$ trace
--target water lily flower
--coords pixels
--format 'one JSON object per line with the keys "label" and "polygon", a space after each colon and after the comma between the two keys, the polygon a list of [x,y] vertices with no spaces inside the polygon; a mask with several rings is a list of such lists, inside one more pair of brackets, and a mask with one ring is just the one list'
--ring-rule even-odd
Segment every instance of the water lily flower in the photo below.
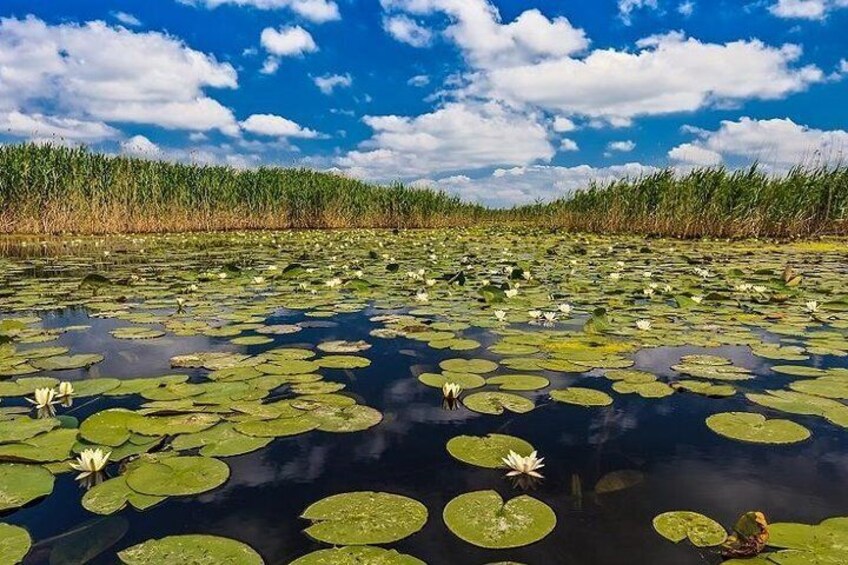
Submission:
{"label": "water lily flower", "polygon": [[544,317],[547,322],[551,322],[555,321],[557,317],[557,313],[555,312],[544,312]]}
{"label": "water lily flower", "polygon": [[537,310],[530,310],[532,311],[528,311],[528,314],[532,320],[537,320],[541,318],[543,314],[541,311]]}
{"label": "water lily flower", "polygon": [[265,282],[265,278],[261,276],[254,276],[252,280],[253,284],[259,285],[264,283]]}
{"label": "water lily flower", "polygon": [[327,280],[324,285],[330,288],[334,288],[339,286],[342,284],[342,280],[338,277]]}
{"label": "water lily flower", "polygon": [[72,383],[68,382],[61,382],[58,386],[58,396],[64,398],[72,396],[75,392]]}
{"label": "water lily flower", "polygon": [[653,296],[655,292],[653,288],[649,287],[648,287],[644,289],[643,290],[643,294],[644,296],[649,298]]}
{"label": "water lily flower", "polygon": [[532,274],[528,271],[530,270],[524,270],[522,273],[522,277],[526,280],[528,281],[532,279]]}
{"label": "water lily flower", "polygon": [[27,398],[26,400],[39,409],[43,409],[48,408],[55,404],[56,392],[53,388],[39,388],[34,391],[34,399]]}
{"label": "water lily flower", "polygon": [[111,452],[105,453],[99,448],[95,449],[86,449],[82,451],[76,461],[69,463],[69,466],[75,470],[80,471],[80,475],[76,479],[83,479],[93,474],[101,472],[105,468],[108,463]]}
{"label": "water lily flower", "polygon": [[267,270],[272,272],[278,270],[278,267],[275,265],[269,265],[267,268]]}
{"label": "water lily flower", "polygon": [[653,273],[650,271],[647,271],[643,272],[643,278],[644,278],[648,279],[653,277]]}
{"label": "water lily flower", "polygon": [[518,289],[514,288],[510,288],[512,289],[507,289],[505,292],[505,296],[508,298],[512,298],[518,295]]}
{"label": "water lily flower", "polygon": [[435,279],[426,279],[425,284],[429,287],[430,287],[434,286],[437,282],[437,280]]}
{"label": "water lily flower", "polygon": [[562,314],[569,315],[572,311],[573,309],[572,305],[567,303],[562,303],[564,304],[559,304],[558,307],[559,312],[564,313]]}
{"label": "water lily flower", "polygon": [[528,475],[532,477],[540,479],[544,477],[537,470],[543,467],[544,458],[538,458],[535,450],[529,456],[524,457],[511,450],[507,457],[502,459],[505,465],[512,470],[507,473],[508,478],[523,475]]}
{"label": "water lily flower", "polygon": [[197,292],[199,288],[198,285],[194,284],[192,284],[187,288],[188,292]]}
{"label": "water lily flower", "polygon": [[813,314],[819,311],[819,305],[817,301],[813,300],[812,301],[808,301],[805,305],[805,309],[808,313]]}
{"label": "water lily flower", "polygon": [[743,283],[735,286],[734,289],[735,290],[739,292],[747,292],[753,289],[753,285],[749,283]]}
{"label": "water lily flower", "polygon": [[641,319],[635,322],[637,328],[642,331],[647,331],[651,329],[652,325],[651,320]]}
{"label": "water lily flower", "polygon": [[461,386],[455,383],[445,382],[442,388],[443,395],[445,399],[450,400],[456,400],[459,396],[462,390]]}
{"label": "water lily flower", "polygon": [[217,275],[220,280],[223,280],[227,278],[228,277],[227,273],[222,272]]}
{"label": "water lily flower", "polygon": [[361,279],[364,275],[364,271],[362,270],[356,270],[355,272],[354,270],[354,275],[357,279]]}
{"label": "water lily flower", "polygon": [[427,292],[422,290],[417,293],[416,292],[415,298],[417,301],[422,302],[428,302],[429,300],[429,296]]}
{"label": "water lily flower", "polygon": [[704,296],[700,295],[696,295],[691,297],[691,298],[696,304],[700,304],[703,302],[704,298]]}
{"label": "water lily flower", "polygon": [[494,310],[494,315],[499,322],[504,322],[506,319],[507,315],[506,311],[502,310]]}
{"label": "water lily flower", "polygon": [[756,285],[751,288],[756,292],[760,294],[763,294],[767,292],[767,287],[762,285]]}
{"label": "water lily flower", "polygon": [[621,274],[617,272],[614,272],[609,274],[609,278],[613,281],[619,281],[621,277]]}

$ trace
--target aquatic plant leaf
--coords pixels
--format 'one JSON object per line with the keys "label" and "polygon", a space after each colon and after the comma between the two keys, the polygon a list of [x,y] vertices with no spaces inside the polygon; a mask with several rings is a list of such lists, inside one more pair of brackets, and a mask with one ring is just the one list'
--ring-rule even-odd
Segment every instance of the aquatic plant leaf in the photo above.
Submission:
{"label": "aquatic plant leaf", "polygon": [[536,542],[547,536],[556,526],[556,516],[552,509],[539,500],[525,495],[516,497],[505,502],[497,492],[489,490],[472,492],[460,495],[449,502],[443,512],[443,519],[448,528],[461,539],[475,546],[492,549],[503,549],[525,546]]}
{"label": "aquatic plant leaf", "polygon": [[251,421],[236,424],[235,429],[239,433],[256,438],[269,438],[293,436],[308,432],[318,428],[319,422],[307,415],[295,417],[286,417],[269,420]]}
{"label": "aquatic plant leaf", "polygon": [[195,433],[179,435],[171,444],[174,449],[181,451],[191,449],[200,448],[200,455],[208,457],[230,457],[250,453],[266,446],[273,440],[269,438],[257,438],[240,433],[230,424],[219,424],[207,430]]}
{"label": "aquatic plant leaf", "polygon": [[550,382],[544,377],[532,375],[498,375],[500,376],[491,377],[486,380],[487,384],[498,386],[500,390],[513,391],[530,391],[542,389],[550,385]]}
{"label": "aquatic plant leaf", "polygon": [[644,481],[644,474],[636,470],[620,470],[608,473],[602,477],[595,485],[595,492],[598,494],[605,494],[628,489],[641,483]]}
{"label": "aquatic plant leaf", "polygon": [[445,372],[441,373],[423,373],[417,377],[419,381],[428,386],[440,389],[447,383],[459,384],[462,388],[468,390],[483,387],[486,383],[486,379],[474,373],[464,373]]}
{"label": "aquatic plant leaf", "polygon": [[127,427],[132,432],[148,436],[157,436],[196,433],[212,427],[220,421],[220,416],[213,414],[197,413],[168,416],[146,416],[129,420]]}
{"label": "aquatic plant leaf", "polygon": [[590,407],[595,406],[607,406],[613,404],[613,399],[605,392],[593,389],[577,387],[570,387],[565,389],[551,391],[550,395],[552,399],[558,402]]}
{"label": "aquatic plant leaf", "polygon": [[142,419],[142,416],[129,410],[117,408],[118,409],[108,409],[94,414],[82,422],[79,431],[82,438],[94,444],[117,447],[128,441],[131,434],[129,425],[135,421]]}
{"label": "aquatic plant leaf", "polygon": [[120,541],[128,531],[129,525],[125,519],[117,517],[107,517],[94,519],[75,527],[70,531],[59,536],[58,540],[52,544],[49,557],[49,565],[78,565],[90,562]]}
{"label": "aquatic plant leaf", "polygon": [[503,414],[505,410],[515,413],[525,413],[531,411],[535,406],[532,400],[523,397],[515,394],[503,392],[478,392],[464,397],[462,400],[463,405],[469,409],[479,413],[497,415]]}
{"label": "aquatic plant leaf", "polygon": [[78,355],[50,357],[33,360],[32,365],[43,370],[48,370],[57,371],[83,368],[87,368],[102,361],[105,358],[99,354],[80,354]]}
{"label": "aquatic plant leaf", "polygon": [[164,331],[153,328],[143,327],[136,327],[130,326],[117,328],[109,332],[115,339],[130,340],[138,340],[153,339],[161,337],[165,335]]}
{"label": "aquatic plant leaf", "polygon": [[524,457],[529,456],[534,450],[533,446],[524,440],[513,436],[498,434],[489,434],[483,437],[462,435],[452,438],[447,443],[446,448],[449,454],[460,461],[481,467],[490,468],[500,468],[505,466],[503,460],[512,450]]}
{"label": "aquatic plant leaf", "polygon": [[318,550],[295,560],[289,565],[422,565],[426,565],[426,563],[409,555],[399,553],[394,550],[390,550],[369,546],[350,546]]}
{"label": "aquatic plant leaf", "polygon": [[0,564],[7,565],[14,565],[21,562],[27,554],[32,546],[32,541],[28,532],[23,528],[9,524],[4,523],[0,523]]}
{"label": "aquatic plant leaf", "polygon": [[673,389],[664,382],[633,383],[623,381],[619,381],[614,383],[612,387],[614,391],[623,394],[631,394],[635,393],[644,398],[661,398],[675,394]]}
{"label": "aquatic plant leaf", "polygon": [[711,547],[720,545],[726,540],[727,533],[722,526],[713,520],[701,514],[690,511],[671,511],[656,516],[653,520],[653,527],[661,535],[674,543],[678,543],[688,538],[692,544],[698,547]]}
{"label": "aquatic plant leaf", "polygon": [[138,509],[147,509],[163,501],[167,497],[146,495],[135,491],[128,486],[125,476],[119,476],[96,485],[90,489],[83,495],[81,503],[84,508],[93,513],[100,515],[111,515],[123,509],[129,504]]}
{"label": "aquatic plant leaf", "polygon": [[182,496],[199,494],[213,489],[226,482],[229,476],[229,468],[225,463],[213,458],[197,456],[182,456],[165,459],[154,463],[145,462],[134,468],[126,475],[127,485],[133,490],[140,493],[155,496]]}
{"label": "aquatic plant leaf", "polygon": [[78,430],[59,428],[30,438],[19,442],[0,445],[0,460],[11,461],[37,462],[41,463],[61,461],[69,458],[78,435]]}
{"label": "aquatic plant leaf", "polygon": [[463,359],[457,358],[443,361],[439,364],[440,368],[446,372],[461,373],[483,374],[495,371],[498,367],[498,364],[492,361],[483,359]]}
{"label": "aquatic plant leaf", "polygon": [[382,421],[383,417],[382,413],[370,407],[358,405],[350,406],[326,406],[318,408],[309,412],[309,417],[318,423],[318,430],[326,432],[343,433],[362,431],[377,425]]}
{"label": "aquatic plant leaf", "polygon": [[19,417],[6,420],[0,420],[0,444],[12,443],[26,440],[60,426],[60,421],[54,418],[49,418],[37,419],[26,417]]}
{"label": "aquatic plant leaf", "polygon": [[55,480],[53,474],[42,466],[10,463],[0,463],[0,511],[18,508],[25,505],[34,500],[50,494],[53,490]]}
{"label": "aquatic plant leaf", "polygon": [[368,359],[360,356],[346,355],[329,355],[318,359],[315,363],[321,368],[334,369],[349,369],[364,368],[371,365],[371,361]]}
{"label": "aquatic plant leaf", "polygon": [[364,491],[339,494],[325,498],[309,506],[300,517],[314,522],[304,530],[309,536],[319,541],[336,545],[363,545],[391,543],[405,538],[422,529],[427,520],[428,514],[426,507],[416,500],[396,494]]}
{"label": "aquatic plant leaf", "polygon": [[709,428],[720,435],[733,439],[754,443],[781,444],[796,443],[808,439],[811,434],[807,428],[789,420],[767,419],[761,414],[741,412],[730,412],[711,415],[706,419],[706,423]]}
{"label": "aquatic plant leaf", "polygon": [[118,557],[125,565],[159,565],[167,563],[228,565],[263,565],[264,561],[258,553],[246,544],[229,538],[207,535],[180,535],[150,540],[119,552]]}

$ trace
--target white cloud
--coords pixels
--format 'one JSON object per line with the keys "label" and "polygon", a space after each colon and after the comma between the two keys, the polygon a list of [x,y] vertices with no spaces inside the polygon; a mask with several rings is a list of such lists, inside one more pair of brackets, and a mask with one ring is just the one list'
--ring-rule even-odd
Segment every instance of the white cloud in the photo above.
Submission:
{"label": "white cloud", "polygon": [[26,114],[16,111],[5,113],[0,112],[0,133],[42,141],[54,141],[61,144],[76,142],[97,142],[118,137],[121,132],[100,121],[89,121],[57,116],[51,116],[40,114]]}
{"label": "white cloud", "polygon": [[677,9],[678,13],[685,17],[689,17],[693,15],[696,5],[693,0],[687,0],[679,4]]}
{"label": "white cloud", "polygon": [[637,178],[657,171],[657,168],[636,163],[601,168],[597,168],[586,165],[567,167],[540,165],[526,166],[495,170],[491,175],[473,179],[462,174],[437,180],[421,179],[414,184],[440,188],[458,195],[467,200],[481,203],[491,206],[507,206],[532,203],[538,200],[552,200],[569,196],[576,191],[584,189],[594,182],[601,184],[626,178]]}
{"label": "white cloud", "polygon": [[556,58],[534,64],[495,69],[479,74],[470,91],[479,95],[502,99],[519,104],[530,104],[555,112],[581,115],[613,121],[627,121],[638,116],[694,111],[710,105],[754,99],[776,99],[806,89],[810,84],[824,80],[823,72],[815,66],[794,67],[801,55],[801,48],[795,45],[785,45],[778,48],[767,46],[758,40],[738,41],[722,44],[704,43],[677,33],[647,38],[639,42],[639,51],[632,53],[609,49],[592,51],[586,58]]}
{"label": "white cloud", "polygon": [[637,144],[631,140],[627,140],[623,141],[610,142],[607,146],[608,151],[624,152],[630,152],[634,150]]}
{"label": "white cloud", "polygon": [[559,150],[562,152],[574,152],[579,151],[579,147],[577,143],[573,140],[568,138],[561,139]]}
{"label": "white cloud", "polygon": [[717,131],[694,130],[700,139],[674,148],[668,155],[676,161],[700,165],[713,164],[732,158],[738,158],[747,163],[758,162],[775,171],[785,171],[799,164],[812,165],[843,162],[848,151],[848,132],[841,130],[820,130],[797,124],[790,119],[780,119],[758,120],[744,117],[736,121],[723,121]]}
{"label": "white cloud", "polygon": [[248,132],[260,135],[276,137],[289,138],[315,139],[320,135],[318,132],[301,126],[295,122],[280,116],[271,114],[253,114],[239,124],[243,130]]}
{"label": "white cloud", "polygon": [[573,27],[565,17],[558,17],[550,20],[537,9],[528,10],[519,15],[516,20],[508,24],[502,24],[498,10],[486,0],[380,0],[386,10],[401,10],[414,14],[427,15],[439,12],[446,14],[451,20],[451,24],[443,33],[461,47],[469,61],[477,67],[487,67],[526,63],[552,56],[566,56],[585,50],[589,43],[584,31]]}
{"label": "white cloud", "polygon": [[159,158],[162,154],[161,148],[146,137],[142,135],[136,135],[121,143],[121,149],[124,154],[137,157],[154,158]]}
{"label": "white cloud", "polygon": [[576,124],[570,119],[566,117],[562,116],[558,116],[554,119],[553,126],[553,130],[558,133],[565,133],[573,131],[577,129]]}
{"label": "white cloud", "polygon": [[179,0],[183,3],[191,5],[201,5],[210,9],[229,4],[237,6],[251,7],[263,10],[274,10],[287,8],[306,19],[316,23],[322,23],[341,19],[337,3],[329,0]]}
{"label": "white cloud", "polygon": [[119,11],[112,14],[116,20],[125,25],[134,27],[138,27],[142,25],[142,22],[138,18],[131,14],[124,12]]}
{"label": "white cloud", "polygon": [[777,17],[789,19],[796,19],[819,20],[824,19],[832,10],[848,7],[848,0],[778,0],[769,7],[770,12]]}
{"label": "white cloud", "polygon": [[551,159],[555,153],[544,127],[538,123],[535,116],[516,112],[496,103],[479,104],[452,102],[430,113],[414,117],[390,116],[368,116],[363,121],[375,131],[372,138],[363,143],[358,150],[351,151],[337,160],[337,165],[353,175],[378,180],[406,178],[496,166],[518,166]]}
{"label": "white cloud", "polygon": [[282,57],[301,56],[305,54],[317,51],[318,47],[311,34],[300,26],[293,26],[289,27],[281,27],[279,30],[269,27],[262,30],[260,38],[260,43],[265,50],[272,55]]}
{"label": "white cloud", "polygon": [[[424,87],[430,84],[430,77],[427,75],[417,75],[410,78],[407,82],[408,85],[416,87]],[[843,66],[848,66],[848,62],[843,61]]]}
{"label": "white cloud", "polygon": [[430,46],[432,40],[432,32],[419,24],[414,20],[405,15],[397,15],[383,18],[383,29],[398,41],[418,48]]}
{"label": "white cloud", "polygon": [[202,130],[217,129],[229,134],[237,133],[238,128],[231,111],[205,94],[204,88],[237,88],[237,73],[231,65],[218,62],[213,56],[191,49],[178,39],[158,32],[137,33],[122,27],[112,27],[102,22],[49,25],[33,16],[24,19],[0,18],[0,110],[18,110],[27,114],[48,113],[50,108],[61,108],[66,117],[86,121],[96,120],[150,124],[173,129]]}
{"label": "white cloud", "polygon": [[352,84],[353,80],[350,74],[340,75],[337,74],[333,75],[327,75],[319,77],[315,77],[313,80],[316,85],[324,95],[332,95],[336,88],[349,88]]}
{"label": "white cloud", "polygon": [[658,0],[618,0],[618,4],[619,16],[626,25],[630,25],[632,22],[632,13],[637,10],[642,9],[658,9]]}

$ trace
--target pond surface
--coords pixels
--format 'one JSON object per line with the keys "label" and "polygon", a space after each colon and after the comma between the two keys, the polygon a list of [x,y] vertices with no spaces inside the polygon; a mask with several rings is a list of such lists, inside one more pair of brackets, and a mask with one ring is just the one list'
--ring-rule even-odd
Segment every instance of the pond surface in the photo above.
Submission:
{"label": "pond surface", "polygon": [[[0,438],[0,502],[14,494],[2,480],[3,465],[44,466],[57,476],[50,493],[0,511],[0,522],[25,528],[33,544],[23,563],[119,563],[118,552],[150,540],[197,533],[230,538],[253,548],[267,564],[285,564],[334,544],[303,533],[313,522],[300,517],[308,506],[335,494],[365,491],[402,495],[425,505],[427,522],[378,545],[432,564],[515,562],[529,564],[718,564],[721,549],[671,542],[656,532],[651,521],[664,512],[686,510],[704,514],[729,531],[742,513],[761,510],[770,522],[817,524],[827,518],[848,515],[848,433],[848,356],[848,261],[843,241],[786,244],[670,241],[498,229],[481,230],[293,232],[50,240],[5,240],[0,261],[0,422],[23,426],[32,418],[55,419],[55,429]],[[553,510],[557,524],[510,549],[488,549],[454,534],[442,518],[445,505],[462,494],[492,489],[506,500],[527,494]],[[454,458],[445,447],[453,437],[503,434],[527,441],[544,461],[541,480],[506,478],[507,469],[482,467]],[[169,475],[149,488],[139,480],[144,468],[207,454],[230,469],[225,480],[206,485],[207,471],[189,480],[197,492],[178,495]],[[731,412],[752,413],[801,425],[800,435],[760,432],[758,425],[718,433],[704,422],[712,415]],[[156,499],[144,510],[90,504],[91,492],[117,479]],[[67,462],[87,446],[113,452],[112,461],[96,479],[78,480]],[[81,393],[40,411],[28,402],[38,388],[55,387],[69,380]],[[115,442],[92,417],[114,407],[132,410],[134,418]],[[588,406],[553,400],[552,391],[585,389],[606,392],[612,404]],[[442,381],[466,383],[456,404],[445,402],[440,386]],[[309,423],[303,430],[264,431],[264,425],[296,418]],[[532,375],[548,381],[509,379],[499,385],[478,381],[504,375]],[[837,549],[824,548],[822,563],[845,563]],[[213,431],[225,428],[239,440],[224,447]],[[377,516],[355,516],[372,531],[385,526]],[[180,375],[133,388],[125,380]],[[393,554],[379,563],[419,563]],[[477,393],[502,392],[508,397],[485,396],[463,403]],[[46,441],[74,429],[69,441]],[[514,395],[532,402],[516,405]]]}

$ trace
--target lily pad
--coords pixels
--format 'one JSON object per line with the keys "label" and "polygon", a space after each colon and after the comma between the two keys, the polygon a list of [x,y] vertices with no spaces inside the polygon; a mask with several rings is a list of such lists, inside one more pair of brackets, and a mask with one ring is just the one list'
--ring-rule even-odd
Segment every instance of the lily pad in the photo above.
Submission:
{"label": "lily pad", "polygon": [[605,392],[593,389],[577,387],[570,387],[566,389],[551,391],[550,395],[552,399],[558,402],[590,407],[595,406],[608,406],[613,403],[613,399]]}
{"label": "lily pad", "polygon": [[535,408],[533,401],[518,395],[502,392],[478,392],[464,397],[462,401],[464,406],[473,411],[485,414],[500,415],[506,410],[518,414],[529,412]]}
{"label": "lily pad", "polygon": [[5,464],[0,464],[0,511],[18,508],[25,505],[34,500],[49,495],[53,490],[55,477],[48,470],[36,465],[14,464]]}
{"label": "lily pad", "polygon": [[33,360],[32,365],[40,369],[45,370],[57,371],[83,368],[87,368],[102,361],[105,358],[99,354],[81,354],[69,356],[56,356]]}
{"label": "lily pad", "polygon": [[213,489],[226,482],[229,476],[229,467],[224,463],[216,459],[197,456],[165,458],[158,462],[146,462],[132,469],[126,476],[127,485],[136,492],[153,496],[183,496],[199,494]]}
{"label": "lily pad", "polygon": [[163,501],[167,497],[147,495],[136,492],[127,485],[125,476],[120,476],[101,483],[88,490],[83,496],[81,502],[83,507],[94,514],[107,515],[113,514],[123,509],[129,504],[140,510],[145,510]]}
{"label": "lily pad", "polygon": [[507,457],[512,450],[525,457],[531,454],[534,450],[531,444],[522,439],[512,436],[500,434],[489,434],[483,437],[473,436],[457,436],[448,441],[446,448],[450,455],[463,462],[485,468],[497,468],[504,467],[503,458]]}
{"label": "lily pad", "polygon": [[491,549],[503,549],[525,546],[536,542],[549,535],[556,525],[556,516],[552,509],[537,499],[524,495],[509,500],[505,502],[497,492],[489,490],[472,492],[460,495],[449,502],[444,509],[443,518],[448,528],[461,539],[476,546]]}
{"label": "lily pad", "polygon": [[532,375],[501,375],[499,376],[491,377],[486,380],[487,384],[498,386],[500,390],[515,391],[530,391],[542,389],[550,385],[550,382],[544,377]]}
{"label": "lily pad", "polygon": [[32,543],[31,537],[27,531],[20,527],[4,523],[0,523],[0,564],[7,565],[13,565],[21,562],[30,550]]}
{"label": "lily pad", "polygon": [[439,364],[440,368],[445,371],[457,373],[466,373],[483,374],[495,371],[498,367],[498,364],[492,361],[483,359],[458,359],[450,359],[443,361]]}
{"label": "lily pad", "polygon": [[247,545],[238,541],[223,537],[207,535],[179,535],[145,542],[121,551],[118,556],[122,562],[128,565],[158,565],[166,563],[232,565],[263,565],[264,561],[257,552]]}
{"label": "lily pad", "polygon": [[423,561],[408,555],[399,553],[394,550],[390,550],[369,546],[350,546],[319,550],[295,560],[289,565],[427,565]]}
{"label": "lily pad", "polygon": [[659,534],[673,542],[678,543],[688,538],[692,544],[698,547],[713,547],[722,544],[727,537],[727,533],[721,525],[713,520],[699,513],[688,511],[674,511],[661,514],[653,519],[653,527]]}
{"label": "lily pad", "polygon": [[427,520],[428,513],[425,506],[413,499],[395,494],[365,491],[340,494],[331,496],[314,503],[305,510],[301,517],[311,521],[312,525],[306,528],[305,533],[316,540],[336,545],[362,545],[391,543],[405,538],[422,529]]}
{"label": "lily pad", "polygon": [[736,440],[754,443],[779,444],[796,443],[808,439],[811,434],[807,428],[789,420],[767,419],[761,414],[741,412],[730,412],[711,415],[706,419],[706,423],[709,428],[720,435]]}

